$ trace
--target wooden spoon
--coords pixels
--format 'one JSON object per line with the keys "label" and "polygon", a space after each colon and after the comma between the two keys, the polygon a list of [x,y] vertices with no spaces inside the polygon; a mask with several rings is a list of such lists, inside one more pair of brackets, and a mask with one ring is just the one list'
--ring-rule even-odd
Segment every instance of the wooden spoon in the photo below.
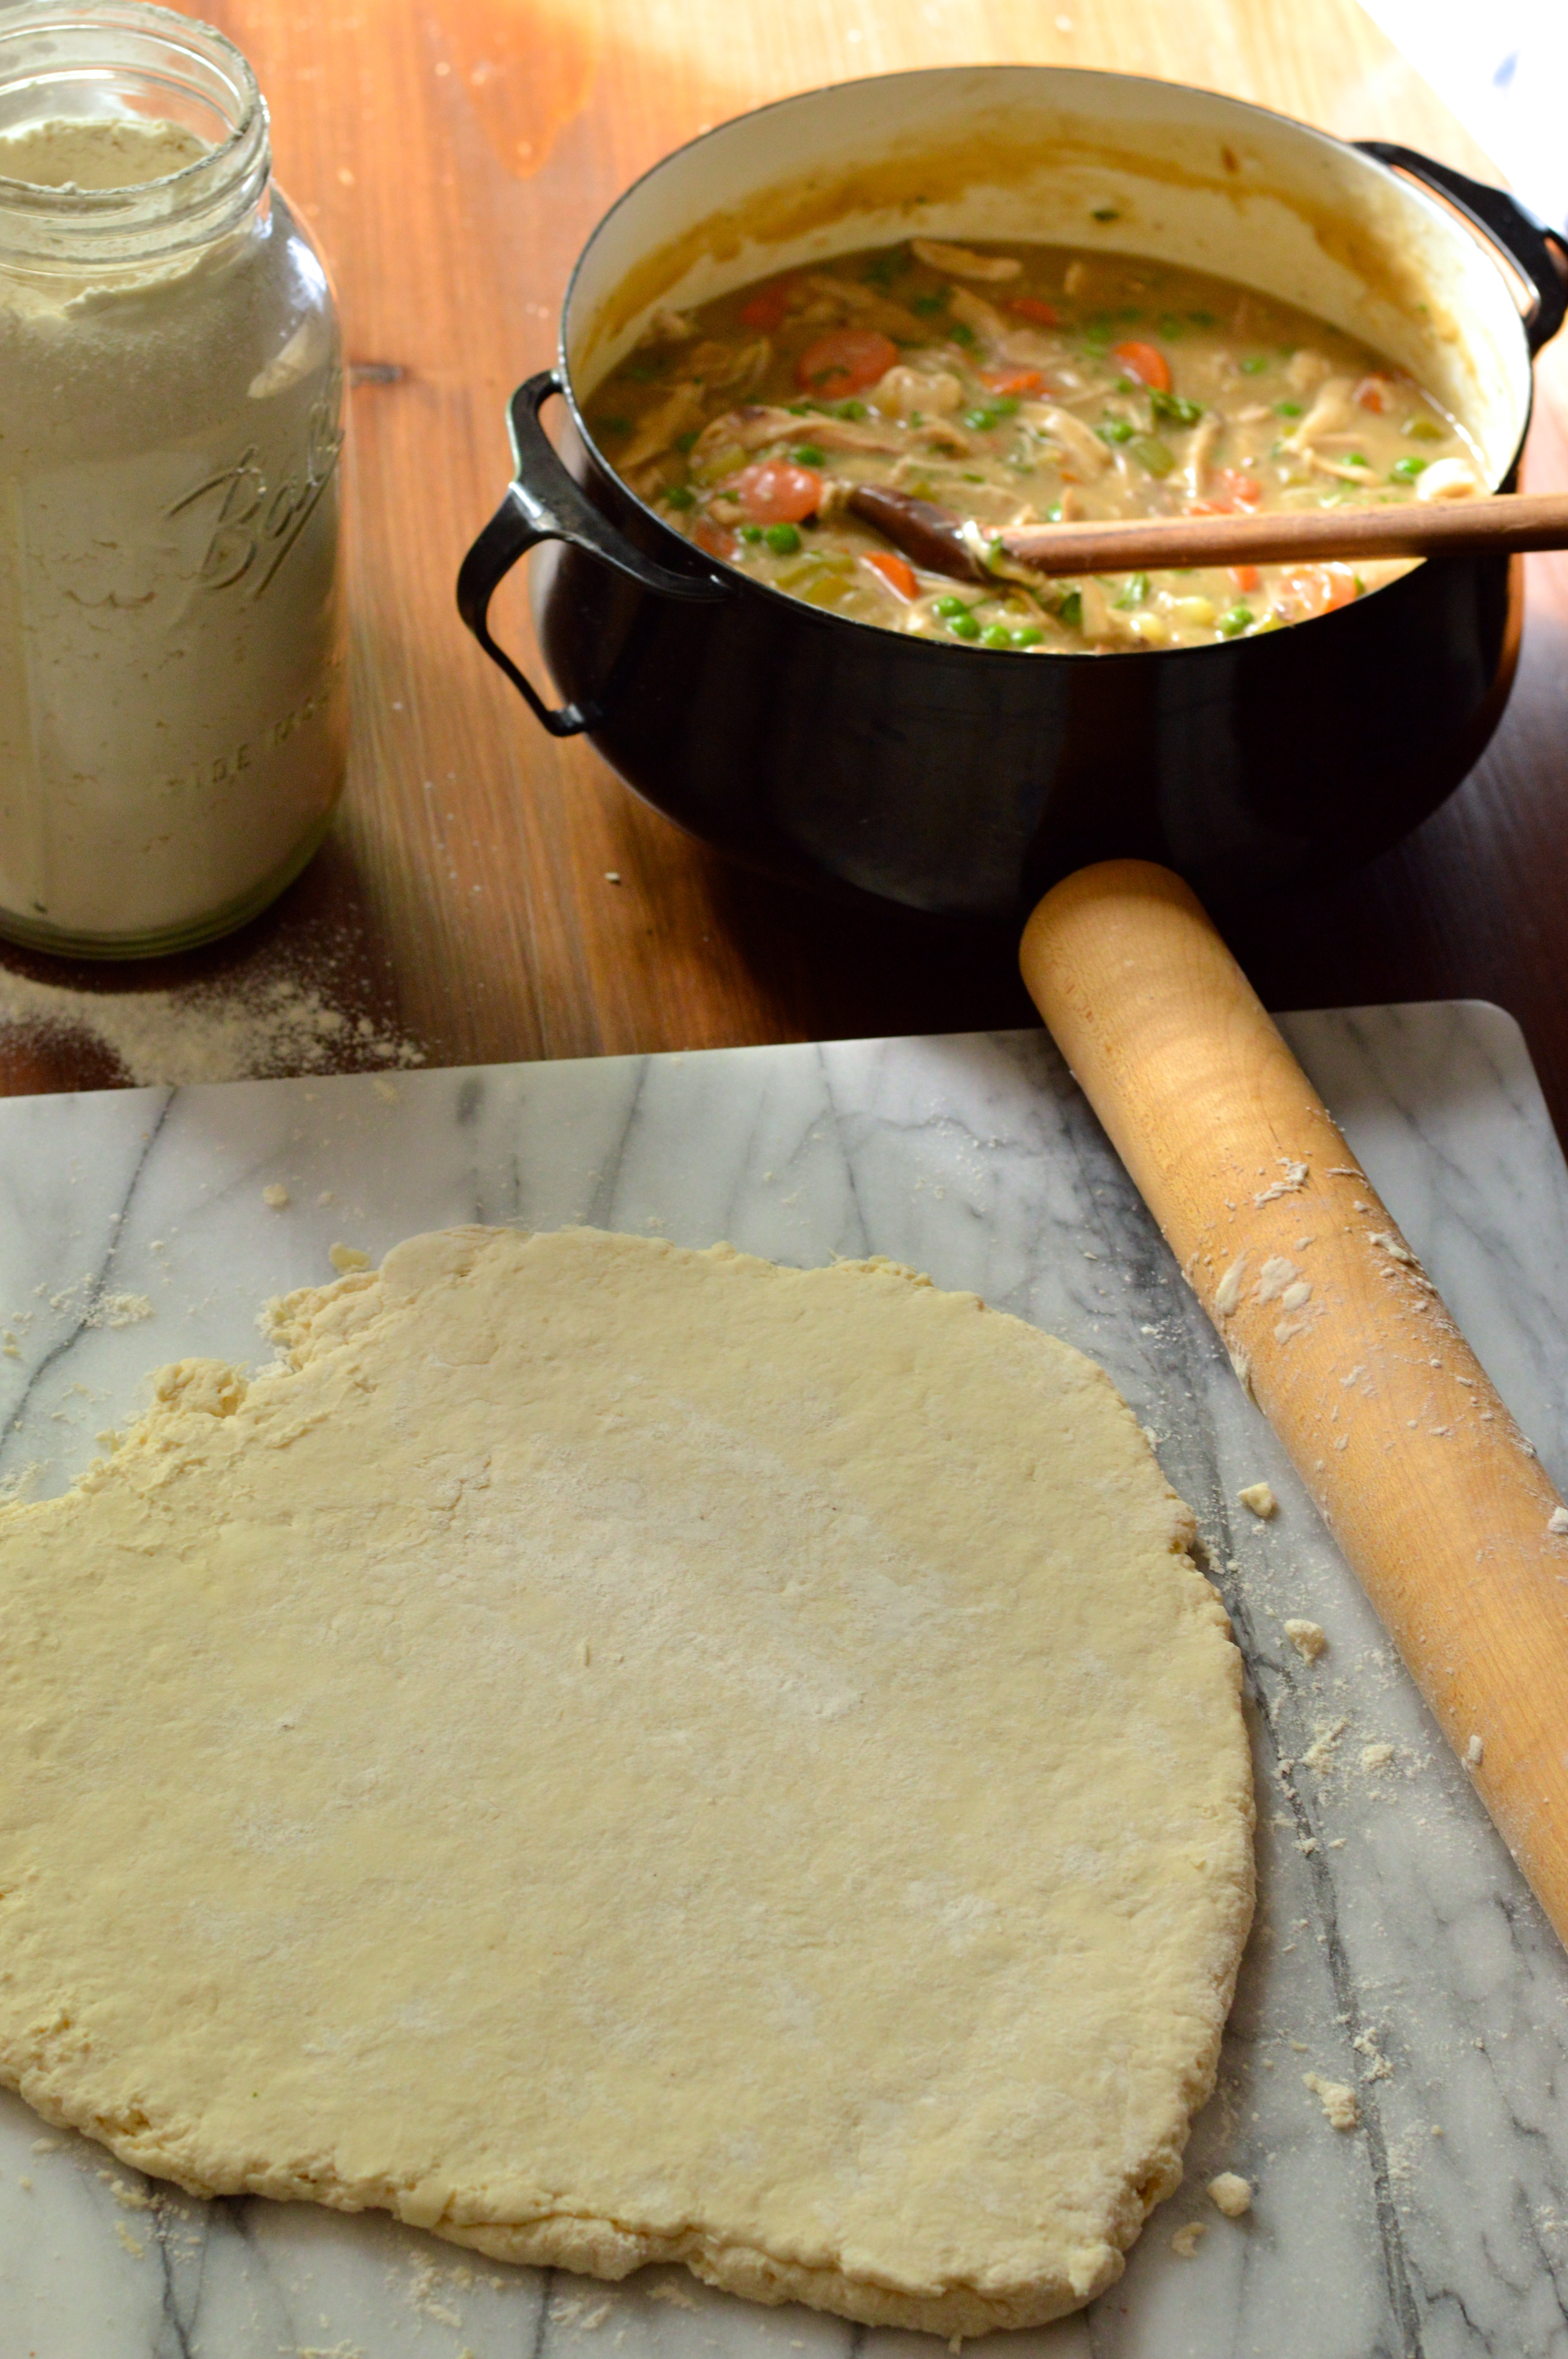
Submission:
{"label": "wooden spoon", "polygon": [[1269,1419],[1559,1935],[1568,1944],[1568,1512],[1279,1032],[1190,890],[1166,869],[1119,860],[1069,876],[1039,903],[1023,935],[1020,963],[1033,998],[1227,1349],[1239,1380]]}
{"label": "wooden spoon", "polygon": [[[1079,522],[1014,527],[993,538],[1009,560],[1051,577],[1278,562],[1301,563],[1568,548],[1568,495],[1509,495],[1428,503],[1411,501],[1370,507]],[[952,515],[935,505],[872,486],[856,486],[846,504],[924,568],[971,582],[994,578]]]}

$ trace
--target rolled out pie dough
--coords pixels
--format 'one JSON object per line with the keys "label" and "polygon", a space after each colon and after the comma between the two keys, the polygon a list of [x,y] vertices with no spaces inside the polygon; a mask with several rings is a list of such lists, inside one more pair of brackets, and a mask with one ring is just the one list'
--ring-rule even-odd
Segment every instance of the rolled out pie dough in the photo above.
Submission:
{"label": "rolled out pie dough", "polygon": [[151,1415],[65,1497],[0,1516],[0,2070],[40,2112],[186,2188],[381,2207],[490,2255],[616,2277],[662,2259],[747,2295],[953,2334],[1049,2320],[1113,2283],[1150,2208],[1176,2185],[1190,2115],[1208,2093],[1251,1905],[1250,1790],[1236,1655],[1218,1601],[1183,1551],[1193,1527],[1108,1380],[1076,1353],[1012,1319],[879,1263],[805,1272],[600,1233],[462,1230],[412,1239],[384,1263],[277,1307],[289,1364],[254,1378],[204,1360],[164,1370]]}

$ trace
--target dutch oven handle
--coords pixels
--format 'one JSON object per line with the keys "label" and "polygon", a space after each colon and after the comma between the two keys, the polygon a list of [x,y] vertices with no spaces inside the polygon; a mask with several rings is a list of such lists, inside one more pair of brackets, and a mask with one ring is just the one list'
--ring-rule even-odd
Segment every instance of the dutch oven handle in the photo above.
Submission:
{"label": "dutch oven handle", "polygon": [[525,553],[545,540],[567,541],[659,595],[687,601],[714,601],[729,595],[728,586],[716,575],[676,572],[646,557],[615,530],[570,475],[542,427],[539,412],[546,398],[564,390],[558,371],[546,370],[524,382],[510,400],[507,418],[516,472],[504,501],[467,552],[458,577],[457,602],[461,617],[480,644],[517,689],[547,731],[559,738],[581,733],[598,718],[596,706],[572,703],[551,709],[488,629],[488,609],[499,583]]}
{"label": "dutch oven handle", "polygon": [[1476,181],[1412,149],[1381,141],[1359,141],[1357,147],[1389,168],[1406,173],[1445,197],[1490,244],[1500,247],[1531,290],[1534,304],[1523,320],[1530,353],[1535,355],[1557,332],[1568,313],[1568,239],[1539,220],[1503,189]]}

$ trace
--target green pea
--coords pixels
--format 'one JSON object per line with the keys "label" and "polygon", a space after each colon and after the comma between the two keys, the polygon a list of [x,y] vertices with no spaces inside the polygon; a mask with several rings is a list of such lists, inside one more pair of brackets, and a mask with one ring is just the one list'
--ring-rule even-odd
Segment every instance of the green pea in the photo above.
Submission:
{"label": "green pea", "polygon": [[691,451],[697,439],[697,429],[692,429],[675,437],[673,447],[684,455]]}
{"label": "green pea", "polygon": [[1059,602],[1055,610],[1059,620],[1067,627],[1077,628],[1082,623],[1082,596],[1080,591],[1075,590],[1065,594]]}
{"label": "green pea", "polygon": [[972,347],[976,342],[975,332],[964,322],[954,322],[948,332],[952,341],[965,347]]}
{"label": "green pea", "polygon": [[1135,430],[1131,423],[1126,419],[1116,418],[1106,418],[1096,427],[1095,431],[1102,440],[1112,444],[1123,444],[1132,440]]}
{"label": "green pea", "polygon": [[973,641],[980,636],[980,627],[972,615],[966,612],[949,619],[948,629],[952,635],[965,640]]}
{"label": "green pea", "polygon": [[856,422],[864,419],[868,414],[867,405],[859,399],[851,397],[835,405],[834,414],[842,420]]}
{"label": "green pea", "polygon": [[1004,626],[994,624],[983,627],[979,633],[980,644],[992,648],[1009,647],[1013,642],[1011,633]]}
{"label": "green pea", "polygon": [[1249,376],[1259,375],[1266,372],[1271,364],[1267,355],[1249,355],[1242,359],[1239,364],[1241,373]]}
{"label": "green pea", "polygon": [[1091,209],[1091,216],[1096,222],[1105,223],[1114,223],[1121,217],[1117,208],[1109,206]]}
{"label": "green pea", "polygon": [[946,309],[949,298],[946,292],[915,297],[909,308],[920,316],[932,316]]}
{"label": "green pea", "polygon": [[1430,462],[1420,456],[1412,453],[1402,457],[1395,462],[1390,471],[1390,480],[1397,482],[1411,482],[1424,471]]}
{"label": "green pea", "polygon": [[678,484],[665,487],[663,496],[667,506],[677,510],[687,510],[696,505],[696,495],[688,486]]}
{"label": "green pea", "polygon": [[1275,414],[1282,418],[1294,419],[1303,416],[1303,404],[1289,400],[1284,400],[1275,404]]}
{"label": "green pea", "polygon": [[1044,631],[1036,625],[1026,625],[1013,631],[1011,636],[1012,647],[1021,648],[1041,644],[1044,638]]}
{"label": "green pea", "polygon": [[1241,634],[1251,626],[1255,619],[1251,610],[1243,604],[1238,604],[1218,618],[1217,626],[1225,636],[1233,637]]}
{"label": "green pea", "polygon": [[971,612],[968,604],[959,597],[950,593],[938,598],[934,603],[934,611],[939,617],[946,618],[968,614]]}
{"label": "green pea", "polygon": [[998,422],[995,412],[991,408],[977,408],[964,413],[963,424],[972,431],[982,432],[991,430]]}
{"label": "green pea", "polygon": [[800,465],[812,468],[821,467],[827,463],[828,454],[819,446],[813,443],[806,443],[795,449],[791,456]]}
{"label": "green pea", "polygon": [[1363,468],[1369,468],[1369,462],[1365,454],[1356,451],[1346,453],[1345,464]]}
{"label": "green pea", "polygon": [[764,536],[762,527],[754,524],[749,524],[739,527],[739,535],[742,541],[754,545],[762,542]]}
{"label": "green pea", "polygon": [[990,406],[993,414],[996,418],[1005,419],[1016,415],[1020,406],[1018,398],[1010,395],[1000,395]]}
{"label": "green pea", "polygon": [[796,553],[801,548],[801,537],[796,527],[793,523],[782,522],[765,527],[763,537],[767,546],[775,555],[785,556]]}
{"label": "green pea", "polygon": [[1116,603],[1119,609],[1130,609],[1144,603],[1150,594],[1151,582],[1148,573],[1139,572],[1129,577],[1123,594]]}
{"label": "green pea", "polygon": [[1152,416],[1157,419],[1167,419],[1184,428],[1194,426],[1203,416],[1202,406],[1189,399],[1155,388],[1150,394]]}
{"label": "green pea", "polygon": [[1063,521],[1063,508],[1059,503],[1052,506],[1046,510],[1046,522],[1057,523]]}

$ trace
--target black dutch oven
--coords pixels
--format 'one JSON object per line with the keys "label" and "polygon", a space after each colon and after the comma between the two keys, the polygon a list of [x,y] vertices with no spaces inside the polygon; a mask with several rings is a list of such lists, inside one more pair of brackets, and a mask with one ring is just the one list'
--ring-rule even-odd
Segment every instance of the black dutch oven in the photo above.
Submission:
{"label": "black dutch oven", "polygon": [[[901,634],[809,607],[697,550],[622,483],[584,424],[581,402],[634,342],[656,303],[690,307],[736,285],[838,252],[909,236],[1024,238],[1163,258],[1212,271],[1305,308],[1409,366],[1469,428],[1495,488],[1512,488],[1530,417],[1532,354],[1562,324],[1568,249],[1507,196],[1400,147],[1347,145],[1257,107],[1180,85],[1049,67],[921,71],[832,86],[739,117],[670,156],[625,193],[589,239],[565,300],[559,364],[520,386],[509,408],[516,480],[461,567],[462,616],[552,734],[583,734],[647,802],[725,853],[787,879],[959,919],[1016,918],[1055,877],[1091,859],[1133,853],[1173,864],[1214,902],[1345,871],[1409,832],[1459,784],[1497,724],[1511,682],[1520,621],[1519,561],[1481,555],[1429,560],[1376,593],[1295,627],[1215,646],[1112,655],[1014,655]],[[490,597],[517,559],[542,541],[557,544],[533,569],[537,636],[565,702],[552,710],[487,629]],[[558,393],[570,418],[559,456],[539,422],[542,404]]]}

